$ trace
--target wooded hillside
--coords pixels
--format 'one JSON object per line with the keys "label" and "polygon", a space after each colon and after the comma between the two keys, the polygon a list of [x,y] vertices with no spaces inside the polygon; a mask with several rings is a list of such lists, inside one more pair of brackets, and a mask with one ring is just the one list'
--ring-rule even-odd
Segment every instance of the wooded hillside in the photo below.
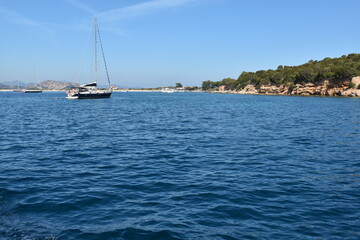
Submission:
{"label": "wooded hillside", "polygon": [[360,76],[360,54],[351,54],[336,58],[326,58],[320,61],[312,60],[302,65],[296,66],[285,66],[281,65],[275,70],[260,70],[256,72],[242,72],[238,78],[239,79],[226,78],[218,82],[208,81],[204,81],[202,85],[203,90],[208,90],[215,89],[220,86],[225,85],[227,89],[238,90],[244,88],[247,84],[251,84],[255,86],[266,85],[270,85],[279,86],[283,84],[290,85],[312,83],[316,85],[321,83],[325,80],[329,80],[333,82],[342,82],[348,80],[356,76]]}

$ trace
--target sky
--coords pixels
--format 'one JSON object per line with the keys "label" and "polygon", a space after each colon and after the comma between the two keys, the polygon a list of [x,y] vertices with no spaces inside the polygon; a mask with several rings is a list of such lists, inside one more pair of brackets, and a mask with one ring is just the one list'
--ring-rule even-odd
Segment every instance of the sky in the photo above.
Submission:
{"label": "sky", "polygon": [[[299,1],[279,0],[30,0],[0,0],[0,25],[1,31],[0,44],[0,82],[10,81],[35,82],[50,80],[84,83],[93,81],[93,19],[97,18],[111,83],[122,87],[150,87],[173,86],[177,83],[187,86],[200,86],[205,80],[218,81],[228,77],[237,79],[241,72],[274,69],[279,65],[295,66],[314,60],[320,60],[327,57],[335,57],[360,52],[360,0],[303,0]],[[104,66],[99,63],[101,82],[105,83]]]}

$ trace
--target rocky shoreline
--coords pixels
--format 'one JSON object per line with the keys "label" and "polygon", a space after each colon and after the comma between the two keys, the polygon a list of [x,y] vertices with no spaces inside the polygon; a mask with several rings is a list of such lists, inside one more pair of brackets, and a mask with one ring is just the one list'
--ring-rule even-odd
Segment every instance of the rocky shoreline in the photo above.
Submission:
{"label": "rocky shoreline", "polygon": [[360,77],[355,77],[350,81],[336,81],[326,80],[321,83],[316,85],[312,83],[291,85],[283,84],[279,86],[271,85],[265,85],[255,86],[250,84],[246,85],[243,89],[235,91],[231,90],[226,90],[221,88],[216,92],[225,93],[248,94],[275,95],[288,95],[311,96],[341,96],[356,97],[360,97],[360,89],[357,88],[360,84]]}

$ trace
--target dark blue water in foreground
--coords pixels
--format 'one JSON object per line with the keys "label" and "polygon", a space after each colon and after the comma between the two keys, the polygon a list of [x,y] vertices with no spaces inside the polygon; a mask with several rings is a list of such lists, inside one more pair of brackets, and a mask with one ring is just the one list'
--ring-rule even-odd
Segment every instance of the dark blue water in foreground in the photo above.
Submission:
{"label": "dark blue water in foreground", "polygon": [[89,100],[66,100],[63,93],[26,94],[2,92],[0,96],[0,240],[99,239],[271,239],[360,239],[360,98],[340,98],[228,95],[197,93],[114,93],[111,99]]}

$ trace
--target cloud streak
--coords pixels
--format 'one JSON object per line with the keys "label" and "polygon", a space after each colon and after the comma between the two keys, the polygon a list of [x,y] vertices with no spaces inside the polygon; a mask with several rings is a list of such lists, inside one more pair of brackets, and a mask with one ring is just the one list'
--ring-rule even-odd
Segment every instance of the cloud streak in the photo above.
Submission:
{"label": "cloud streak", "polygon": [[71,5],[80,9],[90,14],[95,16],[95,15],[99,14],[97,12],[88,6],[82,3],[77,0],[66,0],[64,1]]}
{"label": "cloud streak", "polygon": [[146,2],[135,5],[125,7],[111,10],[98,14],[100,15],[97,16],[106,20],[113,21],[126,18],[139,16],[147,14],[157,10],[165,9],[182,5],[189,2],[195,0],[154,0]]}
{"label": "cloud streak", "polygon": [[[85,0],[63,0],[68,4],[79,9],[88,14],[99,19],[102,23],[107,22],[107,23],[102,25],[108,26],[106,28],[102,27],[102,30],[111,32],[117,35],[127,35],[126,30],[118,25],[118,22],[122,20],[139,17],[159,11],[164,10],[183,5],[190,2],[198,1],[200,0],[148,0],[141,3],[118,8],[111,9],[106,11],[99,12],[87,5],[86,4]],[[84,30],[89,28],[89,19],[78,20],[77,24],[74,25],[70,28]]]}
{"label": "cloud streak", "polygon": [[82,3],[77,0],[64,0],[68,3],[88,13],[89,13],[95,17],[100,18],[106,21],[113,21],[140,16],[159,10],[165,9],[182,5],[196,0],[152,0],[137,4],[119,8],[117,8],[102,12],[97,12],[86,5]]}
{"label": "cloud streak", "polygon": [[49,30],[40,23],[38,22],[28,18],[18,13],[4,8],[0,6],[0,19],[2,19],[11,23],[18,25],[34,27],[43,30]]}

